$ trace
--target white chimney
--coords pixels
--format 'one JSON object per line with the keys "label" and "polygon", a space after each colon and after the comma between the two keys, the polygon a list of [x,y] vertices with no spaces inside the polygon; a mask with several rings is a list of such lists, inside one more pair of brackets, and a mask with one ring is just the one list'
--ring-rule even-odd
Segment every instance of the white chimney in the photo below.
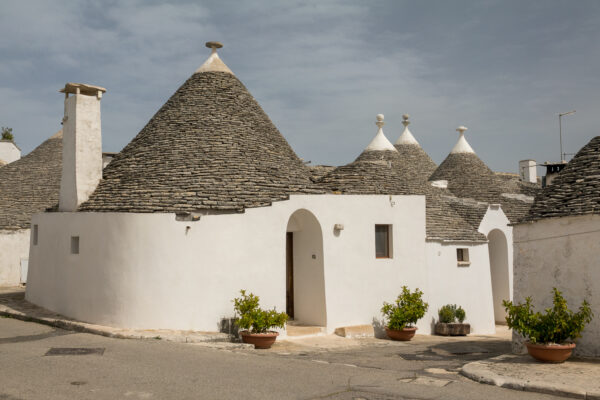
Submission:
{"label": "white chimney", "polygon": [[59,211],[71,212],[76,211],[79,205],[87,200],[98,184],[102,176],[102,155],[101,132],[100,103],[102,96],[106,89],[96,86],[68,82],[60,92],[65,94],[63,126],[63,158],[59,205]]}
{"label": "white chimney", "polygon": [[520,160],[519,163],[519,174],[522,181],[533,183],[537,183],[537,179],[536,162],[535,160]]}

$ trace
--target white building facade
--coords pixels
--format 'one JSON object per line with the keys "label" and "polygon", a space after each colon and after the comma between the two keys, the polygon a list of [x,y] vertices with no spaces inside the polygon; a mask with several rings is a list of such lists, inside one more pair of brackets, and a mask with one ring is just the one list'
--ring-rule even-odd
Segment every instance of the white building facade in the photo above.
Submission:
{"label": "white building facade", "polygon": [[[127,328],[216,331],[233,313],[232,300],[243,288],[260,296],[262,306],[289,312],[297,323],[325,327],[328,333],[342,327],[367,324],[379,326],[383,301],[393,302],[403,286],[422,289],[430,308],[418,325],[420,333],[432,333],[440,306],[456,303],[464,308],[473,333],[493,333],[500,316],[496,303],[512,295],[512,232],[502,206],[488,201],[463,201],[452,192],[453,179],[447,181],[449,189],[437,187],[427,180],[437,168],[408,130],[408,115],[401,139],[393,146],[383,134],[383,115],[377,115],[378,134],[354,162],[334,169],[318,179],[311,179],[307,166],[298,158],[256,102],[215,52],[221,44],[208,42],[214,53],[178,90],[143,129],[107,166],[103,176],[89,172],[87,160],[95,166],[101,158],[99,101],[104,89],[92,85],[67,84],[65,101],[79,104],[78,96],[90,96],[81,104],[93,103],[91,129],[73,129],[70,141],[77,144],[79,135],[94,146],[89,152],[65,144],[61,194],[80,193],[79,188],[97,187],[93,192],[87,191],[67,206],[33,216],[26,300],[84,322]],[[83,116],[65,115],[66,124]]]}
{"label": "white building facade", "polygon": [[[584,299],[588,301],[595,315],[590,324],[586,326],[575,350],[576,355],[591,357],[600,357],[600,345],[598,341],[600,334],[600,235],[600,137],[594,138],[585,146],[578,153],[542,192],[531,209],[526,221],[514,226],[514,301],[523,303],[526,297],[531,296],[536,311],[552,307],[552,290],[555,286],[563,295],[567,301],[570,309],[576,311]],[[515,336],[514,346],[517,351],[522,350],[521,339]]]}

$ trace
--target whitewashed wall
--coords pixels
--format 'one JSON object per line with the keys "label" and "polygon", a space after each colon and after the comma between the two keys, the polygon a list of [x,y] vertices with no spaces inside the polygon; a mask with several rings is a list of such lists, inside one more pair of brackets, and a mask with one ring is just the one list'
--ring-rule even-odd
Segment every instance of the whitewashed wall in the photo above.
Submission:
{"label": "whitewashed wall", "polygon": [[18,148],[12,141],[4,140],[0,140],[0,160],[4,161],[7,164],[17,160],[21,158],[21,152]]}
{"label": "whitewashed wall", "polygon": [[[491,334],[495,332],[495,328],[491,287],[490,267],[487,243],[451,243],[427,242],[427,268],[429,280],[429,293],[428,300],[430,304],[429,314],[425,318],[432,328],[438,320],[438,311],[443,305],[454,304],[462,306],[467,316],[465,321],[471,325],[471,333],[478,334]],[[458,266],[456,248],[469,248],[470,266]]]}
{"label": "whitewashed wall", "polygon": [[[39,243],[31,248],[26,299],[44,307],[84,321],[118,327],[187,329],[215,331],[222,317],[231,317],[233,313],[231,300],[244,288],[260,296],[263,306],[285,310],[285,234],[290,216],[297,210],[306,209],[319,221],[323,236],[323,260],[313,259],[324,264],[324,282],[328,332],[340,326],[372,323],[378,316],[383,300],[393,301],[402,286],[419,287],[428,294],[425,253],[425,206],[423,196],[352,196],[322,195],[317,196],[292,196],[289,201],[277,202],[270,207],[251,209],[242,214],[208,215],[195,222],[176,221],[174,214],[83,213],[47,213],[34,215],[33,222],[39,226]],[[393,224],[393,259],[375,259],[374,224]],[[80,236],[80,255],[70,254],[71,236]],[[334,233],[333,224],[344,224],[344,230]],[[429,333],[429,324],[423,322],[420,332]]]}
{"label": "whitewashed wall", "polygon": [[21,260],[28,258],[29,254],[30,232],[29,228],[20,230],[0,230],[0,286],[17,286],[21,281]]}
{"label": "whitewashed wall", "polygon": [[510,222],[502,210],[498,205],[490,205],[486,213],[479,226],[479,232],[483,233],[488,238],[489,260],[491,275],[490,275],[493,300],[493,312],[497,323],[505,324],[506,313],[502,303],[503,300],[512,300],[513,296],[513,237],[512,226],[508,226]]}
{"label": "whitewashed wall", "polygon": [[531,296],[537,309],[544,309],[552,305],[552,288],[557,287],[568,301],[570,308],[576,310],[580,305],[584,298],[588,300],[596,316],[583,332],[583,337],[577,341],[576,355],[600,357],[600,286],[600,216],[596,215],[581,216],[546,219],[527,224],[514,225],[514,300],[521,303],[527,296]]}

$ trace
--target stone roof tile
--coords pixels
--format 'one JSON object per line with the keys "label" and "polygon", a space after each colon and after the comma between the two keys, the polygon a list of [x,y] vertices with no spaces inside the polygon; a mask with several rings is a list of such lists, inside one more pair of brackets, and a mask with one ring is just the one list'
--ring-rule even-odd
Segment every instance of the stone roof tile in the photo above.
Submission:
{"label": "stone roof tile", "polygon": [[535,197],[534,203],[524,221],[533,221],[545,218],[560,217],[593,214],[600,214],[600,136],[596,136],[581,149],[550,184]]}
{"label": "stone roof tile", "polygon": [[80,211],[142,212],[190,212],[203,209],[226,210],[242,212],[245,208],[267,206],[274,201],[287,200],[290,194],[323,192],[312,187],[310,171],[297,156],[260,106],[239,80],[229,72],[209,71],[194,73],[159,110],[142,130],[121,152],[117,154],[103,172],[103,178],[89,200],[80,206]]}
{"label": "stone roof tile", "polygon": [[41,212],[58,203],[62,165],[62,132],[61,130],[24,157],[0,168],[0,229],[11,230],[26,229],[30,228],[31,215]]}

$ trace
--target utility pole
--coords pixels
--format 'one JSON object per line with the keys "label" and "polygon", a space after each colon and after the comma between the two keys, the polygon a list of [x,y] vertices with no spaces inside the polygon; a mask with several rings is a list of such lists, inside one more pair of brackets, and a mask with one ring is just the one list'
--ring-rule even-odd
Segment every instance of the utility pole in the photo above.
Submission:
{"label": "utility pole", "polygon": [[560,146],[560,161],[565,161],[564,158],[565,153],[563,152],[562,135],[562,120],[561,122],[562,117],[568,115],[573,114],[577,111],[575,110],[567,112],[558,114],[559,118],[559,126]]}

